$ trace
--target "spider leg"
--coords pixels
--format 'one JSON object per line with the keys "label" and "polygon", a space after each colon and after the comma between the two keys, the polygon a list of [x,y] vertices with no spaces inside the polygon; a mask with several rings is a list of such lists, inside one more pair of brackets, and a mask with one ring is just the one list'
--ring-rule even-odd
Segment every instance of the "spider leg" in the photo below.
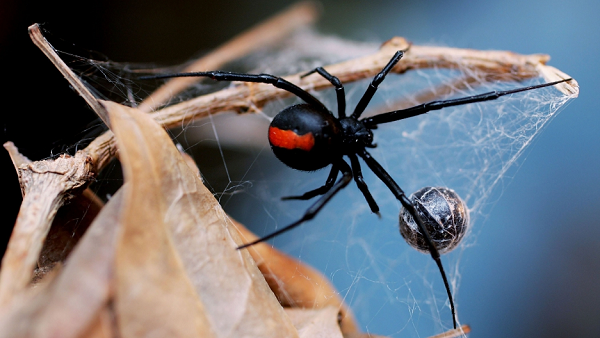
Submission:
{"label": "spider leg", "polygon": [[322,67],[318,67],[313,70],[301,76],[303,78],[311,74],[316,72],[326,79],[335,87],[337,99],[338,109],[338,118],[346,118],[346,108],[345,91],[342,83],[337,77],[330,74]]}
{"label": "spider leg", "polygon": [[428,231],[412,203],[402,190],[388,173],[383,168],[364,148],[363,150],[357,154],[366,162],[369,167],[390,190],[403,206],[413,217],[418,226],[420,231],[424,236],[426,242],[429,248],[430,255],[436,263],[441,274],[448,297],[452,313],[454,328],[458,327],[457,326],[454,303],[448,280],[441,261],[439,252],[434,244]]}
{"label": "spider leg", "polygon": [[379,208],[376,202],[372,196],[363,178],[361,168],[357,156],[354,154],[347,155],[350,159],[355,182],[356,182],[357,186],[360,190],[364,196],[372,212],[376,214],[380,217]]}
{"label": "spider leg", "polygon": [[491,101],[503,96],[525,91],[551,86],[564,82],[572,80],[571,78],[561,80],[542,84],[503,91],[493,91],[467,97],[437,101],[433,101],[408,108],[384,113],[361,120],[367,127],[371,128],[379,124],[397,121],[426,113],[433,110],[438,110],[447,107],[462,105],[478,102]]}
{"label": "spider leg", "polygon": [[282,233],[286,232],[315,217],[315,216],[335,194],[347,186],[352,179],[352,171],[349,165],[341,159],[337,162],[337,164],[343,175],[331,188],[312,205],[309,208],[301,218],[295,222],[288,225],[266,236],[252,242],[240,246],[236,249],[242,249],[265,241],[275,237]]}
{"label": "spider leg", "polygon": [[208,77],[217,81],[232,81],[247,82],[271,84],[276,87],[287,91],[295,95],[314,107],[318,107],[324,111],[329,111],[320,101],[306,91],[292,83],[280,77],[268,74],[248,74],[231,72],[217,71],[208,71],[204,72],[179,73],[151,76],[144,76],[139,79],[161,79],[177,77]]}
{"label": "spider leg", "polygon": [[282,200],[307,200],[319,195],[322,195],[328,191],[332,188],[338,175],[339,169],[336,164],[333,164],[329,175],[324,185],[316,189],[307,192],[302,195],[298,196],[288,196],[282,197]]}
{"label": "spider leg", "polygon": [[364,111],[374,95],[377,90],[379,85],[385,78],[385,77],[404,55],[404,51],[397,51],[387,64],[373,79],[371,83],[363,95],[356,107],[352,115],[353,118],[358,119]]}

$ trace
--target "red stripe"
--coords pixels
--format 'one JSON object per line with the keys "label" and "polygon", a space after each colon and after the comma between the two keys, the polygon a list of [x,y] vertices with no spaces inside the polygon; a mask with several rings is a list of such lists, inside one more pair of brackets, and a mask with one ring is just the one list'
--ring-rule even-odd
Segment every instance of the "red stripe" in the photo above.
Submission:
{"label": "red stripe", "polygon": [[269,140],[271,143],[273,145],[280,148],[290,149],[300,149],[305,151],[309,151],[313,148],[315,141],[313,136],[310,132],[306,134],[301,136],[290,130],[284,130],[274,127],[269,127]]}

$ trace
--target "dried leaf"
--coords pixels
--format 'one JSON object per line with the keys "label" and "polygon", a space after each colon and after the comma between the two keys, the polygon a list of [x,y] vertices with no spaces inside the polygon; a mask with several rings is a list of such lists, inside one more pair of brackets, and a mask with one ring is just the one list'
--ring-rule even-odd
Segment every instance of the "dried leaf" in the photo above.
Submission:
{"label": "dried leaf", "polygon": [[[125,180],[128,184],[122,238],[118,252],[116,310],[122,333],[134,333],[138,335],[156,330],[179,330],[169,336],[181,335],[195,330],[182,328],[199,317],[198,308],[204,307],[209,325],[218,337],[297,337],[296,331],[246,251],[235,250],[240,240],[236,232],[230,233],[228,229],[232,225],[212,195],[204,186],[198,176],[182,158],[165,131],[145,113],[110,102],[103,102],[109,113],[112,127],[118,142]],[[192,298],[198,304],[190,304]]]}
{"label": "dried leaf", "polygon": [[[121,227],[116,253],[115,273],[116,285],[115,306],[120,333],[124,337],[214,337],[211,327],[205,315],[203,307],[185,272],[182,262],[174,248],[168,228],[164,220],[164,214],[168,206],[161,197],[161,189],[162,177],[157,167],[163,165],[160,155],[163,130],[141,114],[143,119],[117,104],[107,103],[111,125],[119,146],[125,181],[123,207],[120,219]],[[159,142],[151,142],[150,138],[157,138]]]}

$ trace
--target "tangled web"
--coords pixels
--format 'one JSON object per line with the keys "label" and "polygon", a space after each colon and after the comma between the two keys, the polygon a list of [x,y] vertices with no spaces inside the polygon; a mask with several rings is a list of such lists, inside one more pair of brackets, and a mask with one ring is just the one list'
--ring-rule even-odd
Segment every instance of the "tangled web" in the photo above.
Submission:
{"label": "tangled web", "polygon": [[[418,253],[403,242],[398,231],[398,214],[400,206],[386,187],[363,165],[365,180],[381,209],[381,220],[371,213],[362,195],[353,184],[335,197],[314,220],[271,241],[283,250],[317,268],[331,279],[365,331],[393,337],[427,336],[450,328],[452,322],[447,297],[437,268],[429,256]],[[425,186],[444,186],[455,190],[468,205],[472,229],[458,249],[444,256],[443,260],[453,291],[460,322],[460,259],[475,241],[478,224],[497,198],[527,147],[541,130],[574,95],[568,96],[551,87],[503,97],[494,101],[449,108],[381,126],[374,133],[378,147],[370,151],[406,192],[411,193]],[[310,205],[310,201],[280,201],[281,196],[298,195],[322,185],[327,177],[328,170],[311,173],[293,171],[275,160],[269,149],[266,134],[270,117],[299,99],[290,98],[269,103],[260,114],[248,115],[223,114],[183,125],[170,132],[187,152],[199,155],[196,159],[208,185],[219,199],[227,212],[260,235],[265,235],[298,219]],[[494,90],[504,90],[547,82],[542,77],[520,82],[487,82],[482,76],[464,69],[431,68],[398,75],[390,74],[381,85],[365,114],[370,115],[417,104],[421,94],[434,94],[444,86],[447,90],[443,96],[431,95],[437,99],[467,96]],[[278,75],[293,74],[336,62],[369,54],[377,50],[378,44],[353,42],[320,35],[312,31],[303,31],[286,40],[284,44],[257,52],[221,69],[253,73],[263,72]],[[99,95],[135,107],[151,90],[151,84],[137,80],[139,66],[76,57],[74,67]],[[204,80],[169,102],[175,103],[231,85]],[[370,80],[345,85],[349,110],[356,105]],[[334,90],[313,93],[335,113],[336,105]],[[159,71],[168,73],[181,70],[170,67]]]}

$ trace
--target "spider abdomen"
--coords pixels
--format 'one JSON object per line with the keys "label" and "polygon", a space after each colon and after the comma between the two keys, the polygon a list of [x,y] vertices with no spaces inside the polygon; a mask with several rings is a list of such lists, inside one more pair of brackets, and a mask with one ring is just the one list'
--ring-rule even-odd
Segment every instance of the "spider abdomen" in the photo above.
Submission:
{"label": "spider abdomen", "polygon": [[312,171],[320,169],[332,163],[335,158],[340,156],[339,152],[341,133],[341,127],[338,121],[328,112],[319,110],[308,104],[298,104],[286,108],[276,115],[270,124],[268,137],[272,149],[277,158],[285,164],[294,169],[306,171]]}

